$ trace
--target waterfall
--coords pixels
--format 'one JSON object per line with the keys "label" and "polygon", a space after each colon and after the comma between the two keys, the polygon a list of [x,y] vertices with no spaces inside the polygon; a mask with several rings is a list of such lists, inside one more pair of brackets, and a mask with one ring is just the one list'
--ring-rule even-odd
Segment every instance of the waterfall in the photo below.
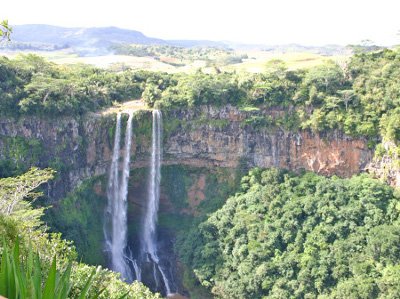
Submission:
{"label": "waterfall", "polygon": [[158,283],[156,267],[158,268],[163,280],[167,294],[167,296],[172,294],[172,283],[168,278],[167,271],[161,266],[157,251],[157,236],[156,229],[158,213],[160,192],[161,168],[162,154],[162,115],[160,110],[154,110],[152,114],[153,118],[152,133],[151,161],[148,191],[148,197],[146,209],[142,231],[141,250],[143,258],[148,262],[153,262],[153,277],[156,283]]}
{"label": "waterfall", "polygon": [[122,278],[129,282],[135,279],[141,281],[142,277],[147,281],[149,277],[147,269],[151,269],[150,280],[154,280],[156,289],[165,288],[167,296],[172,295],[175,289],[172,271],[168,260],[161,255],[161,260],[158,254],[157,241],[157,223],[160,193],[161,168],[162,156],[162,113],[155,109],[152,114],[153,119],[152,132],[151,161],[148,185],[148,195],[140,236],[140,249],[139,256],[134,260],[132,251],[127,244],[127,205],[130,157],[133,112],[129,112],[129,116],[126,127],[123,155],[120,160],[121,145],[121,113],[117,114],[116,126],[112,158],[107,189],[108,203],[105,212],[104,234],[106,242],[106,250],[110,253],[111,269],[120,273]]}
{"label": "waterfall", "polygon": [[160,171],[161,153],[161,112],[154,109],[153,114],[152,139],[150,175],[149,179],[147,208],[144,219],[143,238],[143,252],[149,254],[153,260],[157,258],[156,237],[156,230],[157,218],[159,203],[159,189],[161,177]]}
{"label": "waterfall", "polygon": [[121,130],[121,113],[117,114],[116,126],[112,159],[109,176],[107,192],[108,202],[105,214],[106,222],[105,220],[104,232],[106,243],[106,249],[110,252],[111,258],[111,269],[120,273],[122,278],[132,282],[132,272],[129,266],[129,258],[126,253],[127,251],[127,205],[128,185],[131,144],[132,124],[133,113],[129,111],[129,116],[126,127],[121,178],[119,172],[119,161]]}

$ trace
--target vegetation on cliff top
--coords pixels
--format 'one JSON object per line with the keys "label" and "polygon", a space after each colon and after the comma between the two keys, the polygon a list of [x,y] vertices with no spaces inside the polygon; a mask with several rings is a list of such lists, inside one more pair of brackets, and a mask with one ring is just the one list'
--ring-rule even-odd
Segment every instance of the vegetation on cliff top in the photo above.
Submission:
{"label": "vegetation on cliff top", "polygon": [[305,173],[299,176],[286,172],[274,169],[267,170],[253,169],[242,180],[242,192],[228,199],[224,206],[184,237],[178,246],[182,259],[193,269],[196,276],[202,284],[210,289],[218,298],[317,298],[392,298],[396,298],[400,292],[400,216],[399,211],[400,197],[392,188],[364,175],[356,176],[350,179],[327,178],[311,173]]}
{"label": "vegetation on cliff top", "polygon": [[380,134],[383,138],[397,140],[400,134],[398,130],[400,122],[399,114],[400,84],[400,51],[387,49],[378,52],[366,53],[361,53],[354,55],[346,66],[340,66],[333,61],[307,70],[289,71],[282,61],[273,61],[268,64],[264,73],[254,75],[230,73],[206,74],[200,72],[190,75],[177,74],[173,75],[163,74],[153,74],[157,79],[148,80],[142,96],[149,105],[165,109],[181,107],[193,107],[199,105],[223,105],[228,104],[245,107],[273,108],[282,108],[287,111],[286,122],[290,122],[298,128],[309,128],[316,132],[337,129],[343,130],[347,134],[354,136],[365,136],[375,140]]}
{"label": "vegetation on cliff top", "polygon": [[140,97],[142,90],[140,84],[134,80],[135,76],[128,73],[119,74],[91,67],[86,65],[68,66],[62,66],[50,63],[38,56],[30,54],[12,60],[5,58],[0,58],[0,113],[3,114],[16,116],[25,114],[30,115],[34,114],[46,116],[73,115],[94,111],[102,107],[112,105],[113,101],[119,101]]}
{"label": "vegetation on cliff top", "polygon": [[400,137],[400,112],[399,107],[400,91],[400,50],[385,49],[377,52],[361,53],[352,56],[347,64],[340,65],[330,62],[305,70],[288,70],[283,62],[278,60],[269,61],[264,73],[257,74],[216,72],[215,74],[205,74],[200,70],[193,74],[172,74],[143,71],[126,71],[118,73],[82,65],[76,66],[61,66],[50,63],[35,55],[28,55],[12,60],[0,58],[0,110],[2,114],[20,115],[25,114],[53,115],[80,114],[98,109],[104,106],[110,106],[113,102],[142,97],[150,107],[157,107],[163,109],[190,108],[201,105],[224,105],[229,104],[242,107],[281,108],[286,111],[286,116],[280,122],[290,128],[309,128],[317,132],[335,129],[339,129],[352,136],[367,136],[373,143],[380,136],[384,139],[397,141]]}

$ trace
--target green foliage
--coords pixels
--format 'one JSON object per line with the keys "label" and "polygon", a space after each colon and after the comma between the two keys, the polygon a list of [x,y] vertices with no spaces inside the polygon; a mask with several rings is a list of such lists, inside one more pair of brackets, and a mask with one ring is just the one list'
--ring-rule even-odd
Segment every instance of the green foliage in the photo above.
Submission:
{"label": "green foliage", "polygon": [[[33,253],[30,249],[28,256],[22,256],[19,251],[19,242],[17,240],[12,251],[3,243],[3,250],[0,265],[0,294],[8,298],[33,299],[67,299],[71,288],[70,281],[71,263],[62,271],[56,269],[56,258],[54,258],[47,275],[47,277],[42,273],[40,257],[37,253]],[[89,288],[91,280],[91,278],[87,282]],[[86,298],[84,292],[82,292],[83,298]]]}
{"label": "green foliage", "polygon": [[163,119],[164,117],[163,124],[163,139],[166,140],[169,138],[171,133],[172,133],[181,126],[185,126],[185,121],[174,117],[167,114],[163,114]]}
{"label": "green foliage", "polygon": [[51,228],[51,231],[58,232],[62,232],[63,238],[73,241],[79,255],[83,262],[94,265],[105,265],[104,256],[101,249],[94,251],[93,248],[102,248],[104,236],[103,233],[103,224],[102,220],[104,216],[104,210],[106,203],[106,195],[99,192],[104,192],[101,188],[102,177],[83,182],[79,187],[62,200],[56,203],[52,207],[48,209],[45,218]]}
{"label": "green foliage", "polygon": [[33,165],[37,164],[40,159],[43,152],[43,146],[42,142],[38,139],[34,138],[29,139],[17,136],[16,137],[0,136],[0,144],[4,150],[4,154],[3,159],[0,159],[0,177],[6,177],[20,174],[28,170],[27,165]]}
{"label": "green foliage", "polygon": [[237,173],[232,173],[230,169],[219,168],[221,169],[216,169],[212,172],[208,173],[206,177],[206,187],[204,191],[205,196],[205,200],[201,202],[199,206],[199,210],[201,215],[207,215],[213,212],[222,207],[225,202],[227,197],[235,192],[238,188],[236,182]]}
{"label": "green foliage", "polygon": [[151,111],[146,110],[142,110],[134,113],[133,118],[133,132],[137,145],[141,145],[143,143],[150,142],[151,140],[152,128],[152,115]]}
{"label": "green foliage", "polygon": [[[167,210],[159,214],[159,227],[173,232],[177,239],[174,245],[176,252],[181,251],[191,250],[191,247],[184,247],[183,241],[191,231],[197,230],[198,224],[209,214],[221,207],[224,203],[228,195],[233,193],[237,189],[236,178],[230,169],[215,169],[211,171],[208,169],[196,168],[180,165],[171,165],[162,167],[161,191],[169,199],[169,203]],[[192,298],[212,298],[211,294],[196,280],[193,272],[186,263],[182,263],[182,268],[179,272],[182,276],[183,283],[186,289],[188,289]],[[199,203],[194,197],[199,190],[204,196]],[[205,185],[199,184],[199,181],[203,181]]]}
{"label": "green foliage", "polygon": [[256,112],[260,111],[260,108],[252,106],[243,106],[245,107],[241,107],[240,110],[240,111],[249,112]]}
{"label": "green foliage", "polygon": [[141,84],[132,72],[115,73],[84,65],[68,66],[61,66],[51,63],[36,55],[30,54],[11,60],[4,57],[0,58],[0,110],[2,114],[13,115],[29,114],[48,115],[82,114],[86,112],[95,110],[105,106],[109,106],[115,101],[120,101],[140,97],[142,92]]}
{"label": "green foliage", "polygon": [[375,149],[375,158],[381,158],[386,154],[386,150],[382,144],[378,144]]}
{"label": "green foliage", "polygon": [[180,210],[188,207],[187,193],[189,189],[193,183],[193,173],[191,176],[191,171],[187,167],[180,165],[175,165],[171,166],[163,167],[161,176],[162,178],[161,184],[162,190],[170,200],[176,210]]}
{"label": "green foliage", "polygon": [[208,126],[213,127],[219,129],[223,129],[229,126],[230,125],[230,121],[227,119],[211,119],[205,115],[201,115],[191,122],[186,124],[188,127],[189,125],[192,127],[204,126]]}
{"label": "green foliage", "polygon": [[[245,92],[238,84],[238,79],[235,75],[224,73],[213,75],[196,72],[195,74],[187,75],[183,74],[167,75],[155,82],[151,82],[147,81],[145,89],[143,93],[143,98],[148,105],[164,109],[169,109],[177,107],[183,107],[187,106],[192,107],[197,105],[212,104],[212,105],[235,104],[239,103],[245,96]],[[165,85],[166,81],[170,84]]]}
{"label": "green foliage", "polygon": [[257,129],[269,127],[275,127],[275,123],[273,119],[269,116],[254,115],[252,116],[247,118],[240,124],[243,126],[249,126],[254,129]]}
{"label": "green foliage", "polygon": [[6,40],[10,41],[10,36],[12,32],[12,27],[9,26],[8,20],[4,20],[0,21],[0,41],[4,39],[8,39]]}
{"label": "green foliage", "polygon": [[183,264],[182,263],[183,270],[182,268],[183,272],[182,282],[186,289],[190,290],[190,298],[197,299],[209,299],[213,298],[212,294],[210,293],[208,289],[201,285],[196,278],[192,270]]}
{"label": "green foliage", "polygon": [[4,244],[0,262],[0,294],[8,298],[31,299],[50,299],[75,298],[79,299],[90,298],[102,298],[106,299],[113,298],[130,298],[134,299],[145,298],[161,298],[157,295],[153,295],[146,287],[137,282],[129,285],[123,282],[119,279],[118,275],[110,271],[81,264],[73,264],[71,260],[66,266],[57,268],[56,258],[54,257],[48,271],[43,272],[43,261],[38,253],[33,253],[32,249],[29,250],[26,256],[22,256],[19,251],[19,244],[17,240],[12,251]]}
{"label": "green foliage", "polygon": [[391,141],[400,141],[400,107],[391,110],[384,114],[383,115],[380,121],[381,135],[384,140]]}
{"label": "green foliage", "polygon": [[250,86],[248,86],[247,91],[249,94],[248,102],[254,105],[258,105],[262,104],[268,107],[280,106],[287,107],[290,103],[293,97],[297,87],[302,78],[302,72],[287,71],[287,70],[284,64],[278,61],[272,61],[267,67],[265,73],[257,74],[250,78]]}
{"label": "green foliage", "polygon": [[200,283],[209,288],[219,298],[314,298],[321,295],[327,298],[384,298],[394,295],[398,288],[398,283],[394,283],[400,258],[400,235],[399,198],[395,196],[391,188],[364,175],[356,176],[350,179],[326,178],[310,173],[306,173],[299,176],[275,169],[265,170],[253,169],[242,180],[242,192],[228,199],[223,207],[185,236],[180,254],[184,262],[192,267]]}
{"label": "green foliage", "polygon": [[52,258],[56,256],[59,263],[64,264],[76,258],[76,253],[70,242],[61,239],[60,234],[48,234],[40,218],[42,217],[44,208],[32,208],[32,202],[43,194],[34,191],[37,187],[46,182],[53,177],[54,172],[49,169],[39,170],[41,169],[33,168],[26,173],[17,177],[13,177],[0,179],[0,224],[1,222],[0,231],[5,240],[9,244],[14,244],[18,237],[21,241],[21,251],[26,252],[31,249],[41,254],[42,261],[46,261],[45,265],[50,265]]}
{"label": "green foliage", "polygon": [[[26,199],[34,200],[41,194],[33,191],[36,187],[45,182],[53,176],[53,172],[49,169],[41,170],[35,168],[18,177],[0,179],[0,233],[4,241],[0,249],[2,255],[0,263],[0,293],[11,298],[98,298],[106,299],[129,298],[139,299],[144,298],[161,298],[152,293],[140,283],[128,284],[120,280],[119,275],[108,270],[91,266],[76,263],[75,260],[77,256],[74,248],[70,242],[61,239],[61,234],[48,234],[40,218],[43,214],[43,209],[33,209],[31,203]],[[13,253],[9,254],[10,245],[15,243]]]}
{"label": "green foliage", "polygon": [[90,266],[83,264],[74,264],[71,273],[71,280],[72,284],[70,298],[79,298],[80,295],[85,287],[88,277],[95,273],[92,278],[92,285],[87,292],[87,297],[92,298],[97,295],[99,299],[120,299],[124,298],[135,299],[157,299],[162,297],[158,294],[154,294],[146,287],[141,283],[136,281],[130,284],[123,282],[120,278],[119,274],[99,267]]}
{"label": "green foliage", "polygon": [[41,170],[37,168],[32,168],[26,173],[20,176],[0,179],[0,214],[7,216],[12,216],[15,220],[26,222],[26,225],[33,228],[40,226],[40,216],[42,215],[43,209],[36,210],[35,213],[27,213],[32,211],[31,203],[25,200],[26,199],[34,200],[42,194],[33,191],[42,184],[53,178],[54,172],[50,169]]}
{"label": "green foliage", "polygon": [[[188,194],[193,187],[200,189],[204,195],[204,199],[199,204],[195,212],[196,216],[202,217],[207,214],[213,212],[222,206],[228,195],[234,193],[237,188],[235,174],[231,173],[230,169],[215,169],[211,171],[208,169],[196,168],[180,165],[171,165],[162,167],[162,178],[161,183],[162,193],[166,195],[170,201],[173,207],[174,213],[179,213],[179,217],[182,217],[181,210],[189,208],[189,201]],[[204,179],[204,186],[195,186],[200,179]],[[180,227],[186,232],[189,227]]]}

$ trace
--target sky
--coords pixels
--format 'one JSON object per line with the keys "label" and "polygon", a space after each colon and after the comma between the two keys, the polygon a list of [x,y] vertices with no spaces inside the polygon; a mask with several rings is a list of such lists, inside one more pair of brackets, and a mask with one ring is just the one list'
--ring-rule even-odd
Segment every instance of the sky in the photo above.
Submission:
{"label": "sky", "polygon": [[27,24],[46,24],[70,27],[92,27],[113,26],[141,31],[147,36],[165,39],[203,39],[219,41],[229,41],[272,45],[276,44],[299,43],[304,45],[345,44],[356,44],[368,39],[379,45],[387,45],[400,44],[400,0],[248,0],[110,0],[71,0],[67,1],[51,0],[3,0],[0,9],[0,20],[7,18],[12,25]]}

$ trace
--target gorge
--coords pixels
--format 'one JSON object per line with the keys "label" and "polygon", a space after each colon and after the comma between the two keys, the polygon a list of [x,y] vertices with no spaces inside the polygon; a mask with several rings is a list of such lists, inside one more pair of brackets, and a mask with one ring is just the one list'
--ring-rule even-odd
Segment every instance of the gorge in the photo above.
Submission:
{"label": "gorge", "polygon": [[[165,114],[164,139],[164,165],[180,164],[197,167],[221,167],[236,168],[242,163],[248,168],[256,166],[263,167],[279,166],[293,170],[305,169],[328,175],[335,174],[348,177],[363,170],[372,161],[373,151],[369,149],[365,139],[350,137],[338,131],[321,134],[306,130],[294,132],[275,126],[255,129],[244,123],[245,119],[251,117],[252,113],[240,111],[237,107],[228,106],[219,108],[204,106],[190,111],[178,110]],[[54,120],[43,120],[32,117],[22,118],[17,122],[9,118],[2,118],[0,125],[1,159],[9,159],[25,165],[49,166],[54,165],[56,169],[61,169],[59,180],[53,183],[48,191],[52,198],[60,198],[79,185],[84,179],[106,174],[112,159],[112,148],[115,124],[115,118],[111,116],[89,115],[83,118],[77,119],[67,117]],[[133,115],[133,134],[131,154],[135,157],[131,164],[131,168],[139,168],[149,165],[151,125],[151,113],[144,111]],[[265,116],[275,115],[276,111],[270,109],[260,112]],[[204,119],[210,119],[210,124],[202,123]],[[13,148],[16,156],[10,156]],[[11,137],[16,139],[10,143]]]}
{"label": "gorge", "polygon": [[[21,285],[23,276],[48,294],[53,287],[71,298],[82,298],[89,291],[88,298],[115,299],[154,299],[162,297],[203,299],[282,298],[397,298],[400,291],[400,88],[400,52],[398,48],[356,53],[344,64],[331,60],[303,69],[295,69],[278,60],[270,60],[261,73],[236,72],[214,66],[189,73],[168,73],[131,69],[121,66],[108,70],[82,65],[77,66],[57,65],[30,54],[13,59],[0,57],[0,234],[4,240],[0,246],[0,295],[13,298],[13,292],[4,293],[4,280],[11,279],[10,286]],[[25,272],[20,275],[4,275],[8,270]]]}
{"label": "gorge", "polygon": [[[122,112],[108,116],[90,115],[78,120],[65,118],[56,122],[25,118],[17,123],[12,121],[3,121],[0,126],[3,145],[9,137],[19,137],[22,145],[37,139],[43,151],[39,160],[42,166],[52,165],[53,161],[68,161],[69,169],[61,167],[59,181],[48,187],[49,198],[58,206],[57,197],[72,190],[91,177],[105,177],[108,173],[108,183],[90,187],[95,193],[108,198],[105,207],[104,235],[110,268],[118,272],[128,281],[141,280],[153,290],[169,295],[177,291],[187,294],[181,285],[182,277],[176,277],[177,265],[171,246],[175,228],[165,230],[165,220],[160,224],[164,227],[162,240],[157,240],[157,215],[160,196],[163,201],[161,210],[163,217],[174,219],[183,215],[195,215],[203,213],[200,208],[205,198],[212,198],[219,192],[209,193],[207,184],[213,184],[209,177],[211,172],[219,182],[231,183],[236,179],[218,169],[236,169],[243,172],[254,166],[288,168],[296,171],[309,170],[326,175],[338,175],[347,177],[360,172],[372,161],[372,153],[365,140],[351,138],[339,132],[322,135],[308,131],[290,132],[278,127],[252,128],[243,121],[253,115],[230,106],[215,108],[207,105],[192,111],[178,110],[166,113],[164,129],[161,114],[158,110],[148,111]],[[167,185],[177,183],[174,173],[190,177],[192,181],[187,186],[184,178],[179,184],[183,184],[183,203],[174,203],[172,198],[177,196],[177,189],[173,191],[175,195],[168,195]],[[32,148],[19,157],[27,164],[36,151]],[[161,164],[168,173],[160,194]],[[272,109],[261,111],[266,116],[277,116],[281,111]],[[166,250],[162,255],[158,254],[159,246]],[[231,195],[232,190],[217,196]],[[67,189],[60,192],[59,185]],[[174,165],[187,168],[179,170]],[[108,263],[99,259],[96,263]],[[97,247],[102,243],[91,243]],[[92,218],[99,217],[93,214]]]}

